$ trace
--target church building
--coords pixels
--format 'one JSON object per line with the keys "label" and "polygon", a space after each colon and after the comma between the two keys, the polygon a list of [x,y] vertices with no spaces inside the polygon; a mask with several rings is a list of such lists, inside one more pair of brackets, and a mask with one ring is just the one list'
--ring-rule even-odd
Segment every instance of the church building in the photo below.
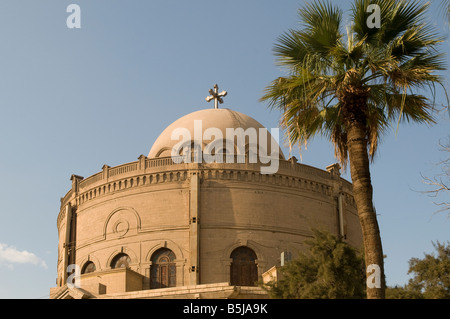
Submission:
{"label": "church building", "polygon": [[[295,157],[285,158],[274,136],[256,120],[235,110],[217,107],[227,92],[218,93],[217,85],[208,100],[214,100],[216,107],[196,111],[177,119],[163,131],[153,144],[147,156],[141,154],[136,161],[113,167],[104,164],[101,171],[86,178],[76,175],[71,175],[71,187],[62,199],[56,225],[59,237],[56,286],[50,290],[50,298],[55,299],[82,298],[266,298],[267,294],[257,283],[276,278],[279,267],[307,248],[303,241],[312,237],[312,229],[318,228],[343,237],[351,245],[358,248],[362,247],[362,234],[350,183],[341,177],[338,163],[321,169],[298,163]],[[277,169],[271,172],[263,171],[271,165]],[[226,132],[237,133],[231,139]],[[224,134],[218,139],[218,131]]]}

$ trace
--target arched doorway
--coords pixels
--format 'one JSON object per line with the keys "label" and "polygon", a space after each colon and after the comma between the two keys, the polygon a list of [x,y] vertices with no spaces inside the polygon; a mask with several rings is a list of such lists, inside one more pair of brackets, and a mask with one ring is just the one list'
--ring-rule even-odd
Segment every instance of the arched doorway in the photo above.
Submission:
{"label": "arched doorway", "polygon": [[232,261],[230,268],[230,281],[231,285],[238,286],[255,286],[258,279],[258,274],[257,267],[256,263],[257,257],[254,251],[247,247],[243,246],[235,249],[231,254]]}
{"label": "arched doorway", "polygon": [[152,265],[150,271],[150,288],[153,289],[171,287],[176,287],[176,266],[174,262],[176,258],[174,253],[169,249],[165,248],[161,248],[154,252],[151,258]]}

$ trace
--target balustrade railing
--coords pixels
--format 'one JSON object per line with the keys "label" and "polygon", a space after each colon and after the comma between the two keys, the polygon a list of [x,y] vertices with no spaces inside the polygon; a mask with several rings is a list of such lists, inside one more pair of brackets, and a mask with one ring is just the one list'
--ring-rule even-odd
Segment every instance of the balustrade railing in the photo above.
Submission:
{"label": "balustrade railing", "polygon": [[[78,191],[81,192],[90,188],[90,186],[108,180],[117,179],[122,175],[126,175],[135,172],[150,173],[158,173],[157,168],[161,168],[160,173],[171,170],[181,170],[189,169],[188,164],[183,161],[185,158],[180,156],[175,158],[169,157],[148,159],[143,157],[137,161],[124,164],[114,167],[109,167],[105,165],[102,171],[80,181],[78,187]],[[279,169],[278,174],[283,175],[289,175],[313,181],[318,179],[323,180],[330,179],[330,173],[326,171],[307,165],[294,162],[290,160],[279,159]],[[236,168],[245,170],[258,171],[263,166],[268,164],[244,162],[241,157],[235,155],[236,164],[244,165],[246,167]],[[201,163],[199,169],[222,169],[221,165],[227,163],[226,156],[224,156],[223,163]],[[62,204],[70,200],[73,190],[70,190],[61,200]],[[343,186],[346,191],[351,191],[352,186],[350,182],[343,180]],[[229,169],[224,167],[223,169]]]}

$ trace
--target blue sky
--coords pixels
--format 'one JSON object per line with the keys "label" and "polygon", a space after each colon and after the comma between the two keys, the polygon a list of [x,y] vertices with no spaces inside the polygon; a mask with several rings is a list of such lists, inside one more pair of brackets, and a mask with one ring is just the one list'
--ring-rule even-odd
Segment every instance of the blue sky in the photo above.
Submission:
{"label": "blue sky", "polygon": [[[44,298],[49,296],[49,288],[55,286],[58,241],[56,223],[61,198],[71,188],[70,175],[75,174],[87,177],[101,170],[104,163],[113,166],[137,160],[140,154],[147,155],[154,141],[166,126],[185,114],[213,106],[204,100],[215,83],[228,92],[224,106],[251,116],[269,128],[278,126],[279,114],[258,101],[265,86],[284,72],[275,65],[272,47],[281,33],[298,25],[297,10],[304,1],[247,0],[243,1],[193,0],[189,1],[151,0],[100,0],[96,1],[78,0],[1,0],[0,5],[0,150],[0,298]],[[437,209],[433,199],[418,192],[427,189],[422,182],[421,174],[432,176],[439,171],[435,164],[449,155],[439,151],[438,143],[449,135],[449,113],[441,113],[435,126],[408,124],[401,126],[397,134],[393,130],[384,138],[372,168],[374,195],[386,257],[385,264],[388,285],[403,284],[407,281],[408,260],[433,251],[432,241],[446,241],[450,239],[450,221],[446,214],[434,214]],[[307,150],[302,151],[303,163],[321,168],[336,162],[331,144],[318,138],[311,142]],[[449,54],[448,25],[438,9],[438,2],[433,2],[429,16],[440,32],[448,37],[440,49]],[[70,29],[66,27],[67,5],[77,3],[81,9],[81,29]],[[435,99],[439,103],[445,102],[441,89]],[[335,1],[348,9],[349,1]]]}

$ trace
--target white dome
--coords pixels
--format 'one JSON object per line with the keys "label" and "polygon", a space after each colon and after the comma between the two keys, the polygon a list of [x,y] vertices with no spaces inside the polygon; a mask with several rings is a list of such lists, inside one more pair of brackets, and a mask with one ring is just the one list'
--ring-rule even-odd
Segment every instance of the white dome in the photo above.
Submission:
{"label": "white dome", "polygon": [[[207,139],[204,134],[207,129],[212,128],[216,128],[220,130],[225,140],[227,129],[237,129],[242,128],[245,132],[249,129],[255,129],[257,137],[258,150],[263,149],[271,154],[271,143],[277,143],[278,150],[280,159],[284,159],[284,156],[277,142],[263,125],[254,119],[242,113],[224,108],[222,109],[206,109],[193,112],[180,118],[167,127],[156,140],[148,154],[148,158],[165,157],[171,156],[171,151],[180,141],[178,138],[172,139],[172,134],[175,129],[182,128],[188,130],[193,141],[195,136],[199,137],[199,132],[194,132],[195,125],[194,121],[199,120],[201,124],[202,148],[204,150],[205,145],[213,141],[218,137]],[[260,128],[268,133],[266,140],[260,134]],[[235,149],[237,149],[235,138],[234,145]],[[246,143],[249,142],[247,137]],[[240,152],[238,150],[236,154]]]}

